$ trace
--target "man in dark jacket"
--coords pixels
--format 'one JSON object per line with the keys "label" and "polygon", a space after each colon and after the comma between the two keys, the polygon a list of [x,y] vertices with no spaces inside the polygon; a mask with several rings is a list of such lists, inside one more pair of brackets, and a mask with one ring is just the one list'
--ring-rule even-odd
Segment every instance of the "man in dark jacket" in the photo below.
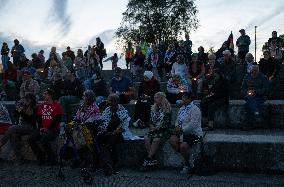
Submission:
{"label": "man in dark jacket", "polygon": [[228,80],[223,77],[218,71],[218,69],[214,69],[212,74],[210,76],[210,81],[208,81],[209,90],[209,94],[204,98],[202,99],[201,104],[202,115],[204,119],[204,121],[208,122],[204,130],[213,130],[214,126],[213,127],[215,111],[219,109],[219,108],[228,106],[229,102],[229,85]]}
{"label": "man in dark jacket", "polygon": [[[266,77],[266,76],[259,72],[259,67],[258,65],[254,65],[251,73],[246,75],[244,78],[241,89],[243,96],[244,94],[244,99],[246,102],[245,106],[247,114],[246,118],[247,122],[243,128],[245,130],[252,128],[256,121],[256,120],[260,115],[259,111],[261,106],[262,106],[265,101],[265,98],[268,92],[268,81]],[[253,124],[248,124],[248,123],[252,123]]]}
{"label": "man in dark jacket", "polygon": [[16,38],[14,41],[14,46],[12,47],[11,54],[13,58],[13,64],[17,67],[20,60],[21,55],[25,52],[25,49],[24,48]]}
{"label": "man in dark jacket", "polygon": [[223,53],[223,58],[219,60],[220,61],[216,64],[218,68],[220,73],[221,73],[223,77],[229,81],[229,83],[233,83],[235,81],[236,77],[236,65],[231,56],[231,52],[229,50],[225,50]]}
{"label": "man in dark jacket", "polygon": [[75,55],[74,50],[73,52],[69,46],[67,48],[66,55],[71,58],[71,59],[73,63],[75,59]]}
{"label": "man in dark jacket", "polygon": [[64,81],[64,89],[63,97],[62,95],[59,99],[59,101],[62,106],[64,110],[64,114],[62,120],[64,123],[67,119],[67,109],[68,105],[78,103],[80,102],[80,97],[81,99],[83,90],[81,81],[75,76],[75,72],[74,70],[70,70],[67,74],[67,80]]}
{"label": "man in dark jacket", "polygon": [[106,55],[106,50],[105,52],[104,44],[99,37],[97,38],[96,39],[96,53],[98,54],[99,58],[99,63],[101,67],[102,70],[103,68],[103,62],[102,64],[103,59]]}
{"label": "man in dark jacket", "polygon": [[148,122],[150,118],[151,106],[153,105],[154,101],[154,95],[158,92],[160,91],[160,85],[158,80],[154,77],[152,72],[150,71],[145,71],[144,74],[144,78],[142,82],[140,83],[138,91],[138,100],[135,106],[135,110],[134,119],[135,121],[134,126],[143,126]]}
{"label": "man in dark jacket", "polygon": [[262,58],[259,62],[259,66],[260,72],[264,74],[268,79],[270,83],[271,88],[272,87],[276,84],[277,80],[277,77],[279,73],[281,67],[279,65],[276,59],[272,57],[271,56],[269,51],[264,51],[263,56],[264,54],[264,58]]}
{"label": "man in dark jacket", "polygon": [[91,90],[95,93],[96,97],[96,103],[99,104],[103,101],[106,100],[109,94],[109,91],[107,87],[107,84],[103,78],[102,79],[101,73],[98,72],[93,75],[91,80],[90,83],[90,90]]}
{"label": "man in dark jacket", "polygon": [[122,71],[121,68],[117,67],[114,71],[114,76],[110,82],[110,93],[113,93],[118,95],[120,99],[120,103],[122,104],[126,104],[130,102],[130,99],[134,92],[133,85],[133,83],[128,77],[124,76]]}
{"label": "man in dark jacket", "polygon": [[250,37],[248,35],[247,36],[245,31],[246,30],[242,29],[238,31],[242,34],[241,35],[238,39],[237,38],[236,45],[238,48],[238,56],[242,64],[245,60],[245,56],[249,51],[249,46],[251,43]]}

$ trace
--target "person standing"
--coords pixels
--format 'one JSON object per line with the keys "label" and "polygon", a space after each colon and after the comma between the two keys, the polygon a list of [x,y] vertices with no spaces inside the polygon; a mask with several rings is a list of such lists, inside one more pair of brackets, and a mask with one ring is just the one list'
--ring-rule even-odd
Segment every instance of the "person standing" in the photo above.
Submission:
{"label": "person standing", "polygon": [[188,33],[186,33],[185,36],[185,41],[183,43],[183,49],[186,66],[187,64],[188,66],[191,60],[192,50],[192,41],[191,41]]}
{"label": "person standing", "polygon": [[2,57],[1,57],[3,68],[3,72],[5,72],[8,68],[8,63],[10,59],[8,55],[9,55],[9,52],[10,50],[7,43],[5,42],[4,41],[1,49],[1,53]]}
{"label": "person standing", "polygon": [[103,63],[103,58],[106,57],[106,51],[104,47],[104,44],[98,36],[96,39],[96,51],[99,57],[99,63],[101,67],[101,69],[103,69],[103,65],[102,61]]}
{"label": "person standing", "polygon": [[114,53],[114,55],[110,57],[103,61],[104,62],[111,61],[112,63],[112,69],[113,71],[116,67],[117,69],[117,65],[119,58],[118,60],[118,56],[117,53]]}
{"label": "person standing", "polygon": [[132,43],[130,42],[128,42],[128,45],[125,51],[125,57],[126,65],[127,69],[131,67],[131,64],[130,64],[134,55],[134,48],[132,47]]}
{"label": "person standing", "polygon": [[161,80],[163,76],[163,72],[162,70],[163,64],[163,60],[165,60],[161,57],[163,56],[159,50],[158,49],[156,45],[152,45],[151,47],[152,50],[149,54],[148,59],[147,57],[147,62],[148,70],[153,72],[154,76],[159,80]]}
{"label": "person standing", "polygon": [[71,58],[71,59],[73,63],[75,59],[75,55],[74,50],[73,52],[69,46],[67,47],[67,51],[65,52],[67,56]]}
{"label": "person standing", "polygon": [[146,57],[142,52],[140,48],[140,47],[137,46],[136,49],[135,53],[132,58],[132,61],[130,67],[131,65],[131,69],[132,79],[135,79],[137,75],[138,75],[143,71],[144,67],[144,65]]}
{"label": "person standing", "polygon": [[76,76],[81,80],[83,81],[84,80],[87,78],[86,69],[87,68],[86,65],[86,58],[84,57],[82,49],[78,49],[77,52],[77,56],[75,57],[74,64],[74,68],[76,72]]}
{"label": "person standing", "polygon": [[241,35],[238,39],[237,38],[236,45],[238,48],[238,57],[241,63],[244,63],[245,61],[245,56],[249,51],[249,46],[251,43],[250,37],[248,35],[247,36],[245,31],[246,30],[242,29],[238,31],[242,34]]}
{"label": "person standing", "polygon": [[17,67],[20,60],[21,55],[25,52],[25,49],[24,48],[16,38],[14,41],[14,46],[12,48],[11,52],[13,59],[13,64]]}
{"label": "person standing", "polygon": [[45,61],[44,50],[40,50],[38,54],[37,55],[39,59],[40,59],[42,64],[45,64]]}

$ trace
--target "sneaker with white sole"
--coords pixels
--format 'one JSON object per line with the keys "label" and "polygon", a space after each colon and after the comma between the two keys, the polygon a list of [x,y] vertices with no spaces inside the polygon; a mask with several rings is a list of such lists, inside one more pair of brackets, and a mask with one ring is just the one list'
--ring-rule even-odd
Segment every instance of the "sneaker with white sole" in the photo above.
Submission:
{"label": "sneaker with white sole", "polygon": [[138,128],[138,123],[140,120],[141,119],[137,119],[137,121],[135,121],[132,125],[137,128]]}
{"label": "sneaker with white sole", "polygon": [[181,169],[180,174],[187,174],[189,170],[189,167],[187,166],[183,166],[182,171]]}
{"label": "sneaker with white sole", "polygon": [[143,166],[145,167],[149,166],[153,166],[157,165],[157,160],[156,159],[152,159],[148,158],[144,160]]}

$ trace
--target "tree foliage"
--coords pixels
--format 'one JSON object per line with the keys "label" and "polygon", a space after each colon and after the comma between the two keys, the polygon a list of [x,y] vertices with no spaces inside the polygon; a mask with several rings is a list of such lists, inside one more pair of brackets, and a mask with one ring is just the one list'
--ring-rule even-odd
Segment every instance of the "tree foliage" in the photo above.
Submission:
{"label": "tree foliage", "polygon": [[193,0],[129,0],[126,11],[123,14],[123,18],[120,27],[116,30],[116,35],[120,40],[127,41],[131,41],[135,43],[139,42],[143,38],[146,42],[151,43],[163,41],[171,41],[176,39],[184,32],[189,32],[193,30],[197,29],[198,25],[197,12],[198,12]]}

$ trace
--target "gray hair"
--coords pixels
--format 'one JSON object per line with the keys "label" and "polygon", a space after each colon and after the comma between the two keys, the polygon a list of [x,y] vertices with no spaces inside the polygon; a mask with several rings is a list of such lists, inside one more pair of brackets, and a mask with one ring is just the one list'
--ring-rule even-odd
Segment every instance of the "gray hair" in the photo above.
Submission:
{"label": "gray hair", "polygon": [[110,94],[107,99],[107,100],[116,103],[114,104],[119,104],[120,99],[118,95],[116,94]]}
{"label": "gray hair", "polygon": [[216,55],[212,53],[209,53],[208,55],[208,59],[210,59],[210,57],[214,58],[214,61],[216,59]]}
{"label": "gray hair", "polygon": [[83,94],[84,98],[85,96],[87,100],[93,103],[95,100],[95,93],[91,90],[86,90]]}
{"label": "gray hair", "polygon": [[226,55],[231,56],[231,54],[230,50],[225,50],[224,52],[223,50],[223,55]]}
{"label": "gray hair", "polygon": [[251,53],[247,53],[245,56],[245,60],[250,63],[252,63],[254,61],[254,57]]}

